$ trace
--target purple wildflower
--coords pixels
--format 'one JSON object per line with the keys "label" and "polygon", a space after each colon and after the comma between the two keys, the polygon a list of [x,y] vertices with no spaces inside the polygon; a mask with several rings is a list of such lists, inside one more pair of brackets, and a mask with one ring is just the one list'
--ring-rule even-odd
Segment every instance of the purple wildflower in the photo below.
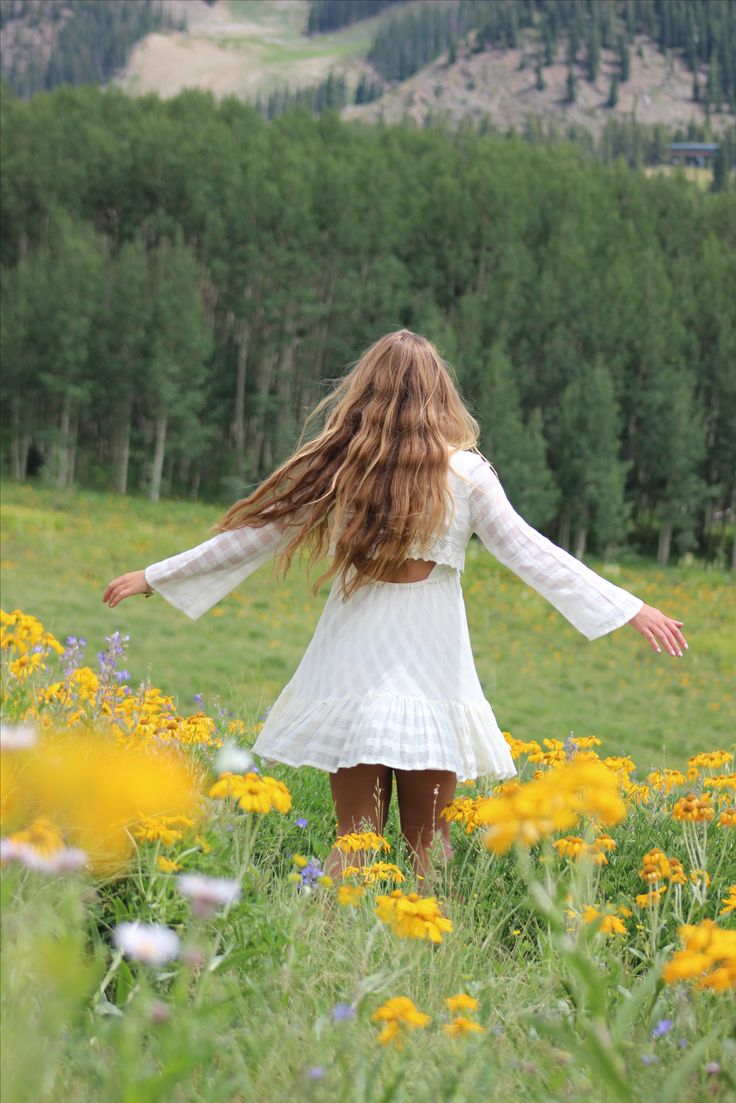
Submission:
{"label": "purple wildflower", "polygon": [[296,825],[300,828],[306,828],[308,825],[308,820],[303,817],[299,817],[296,821]]}
{"label": "purple wildflower", "polygon": [[672,1028],[673,1024],[673,1020],[669,1019],[661,1019],[652,1031],[652,1038],[658,1038],[669,1032]]}
{"label": "purple wildflower", "polygon": [[325,1069],[320,1066],[315,1066],[307,1069],[306,1074],[307,1079],[311,1081],[317,1081],[322,1079],[325,1075]]}
{"label": "purple wildflower", "polygon": [[716,1061],[712,1061],[707,1064],[706,1068],[706,1072],[710,1075],[716,1076],[721,1072],[721,1068],[720,1064]]}
{"label": "purple wildflower", "polygon": [[681,1037],[678,1041],[678,1046],[682,1049],[687,1048],[689,1043],[687,1038]]}
{"label": "purple wildflower", "polygon": [[82,664],[84,647],[87,641],[83,639],[69,636],[66,641],[66,648],[62,655],[62,661],[65,681],[69,681],[75,670]]}
{"label": "purple wildflower", "polygon": [[332,1016],[334,1022],[337,1022],[355,1019],[356,1012],[354,1007],[350,1004],[346,1002],[338,1002],[333,1009]]}
{"label": "purple wildflower", "polygon": [[266,718],[271,709],[271,706],[266,706],[266,707],[261,715],[259,715],[258,720],[260,722],[265,721]]}
{"label": "purple wildflower", "polygon": [[200,693],[196,693],[193,698],[195,703],[195,704],[200,705],[203,703],[203,695]]}
{"label": "purple wildflower", "polygon": [[658,1061],[657,1055],[643,1054],[641,1059],[642,1063],[646,1066],[652,1065]]}

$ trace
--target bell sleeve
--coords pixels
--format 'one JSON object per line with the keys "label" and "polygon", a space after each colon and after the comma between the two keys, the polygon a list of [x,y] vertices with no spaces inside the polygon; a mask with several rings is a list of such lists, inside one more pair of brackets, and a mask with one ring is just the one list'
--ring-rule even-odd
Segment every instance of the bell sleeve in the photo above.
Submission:
{"label": "bell sleeve", "polygon": [[144,576],[150,587],[168,602],[194,621],[229,593],[258,568],[276,555],[288,542],[287,531],[283,521],[270,521],[262,527],[248,526],[222,532],[193,548],[148,566],[144,570]]}
{"label": "bell sleeve", "polygon": [[498,478],[486,461],[480,461],[470,474],[471,487],[469,498],[472,531],[477,534],[488,551],[548,601],[583,635],[593,640],[622,626],[638,613],[644,604],[643,600],[608,581],[531,527],[511,506]]}

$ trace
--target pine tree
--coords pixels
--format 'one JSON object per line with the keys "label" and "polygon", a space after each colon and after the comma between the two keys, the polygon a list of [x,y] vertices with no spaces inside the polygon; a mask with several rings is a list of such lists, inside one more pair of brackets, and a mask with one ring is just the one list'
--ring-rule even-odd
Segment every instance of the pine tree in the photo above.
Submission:
{"label": "pine tree", "polygon": [[619,56],[620,82],[624,83],[630,79],[630,53],[628,41],[625,36],[621,36],[619,40]]}
{"label": "pine tree", "polygon": [[611,78],[610,89],[607,104],[608,108],[616,108],[618,101],[618,80],[614,72]]}
{"label": "pine tree", "polygon": [[566,103],[571,104],[575,102],[576,98],[576,80],[572,61],[568,66],[566,85]]}
{"label": "pine tree", "polygon": [[546,87],[541,61],[537,60],[535,68],[535,86],[538,91],[544,91]]}

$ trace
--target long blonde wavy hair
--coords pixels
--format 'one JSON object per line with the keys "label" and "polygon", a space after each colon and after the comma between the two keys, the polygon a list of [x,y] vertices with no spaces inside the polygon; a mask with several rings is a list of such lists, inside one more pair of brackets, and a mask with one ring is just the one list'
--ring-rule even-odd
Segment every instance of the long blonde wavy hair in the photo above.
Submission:
{"label": "long blonde wavy hair", "polygon": [[[295,451],[247,497],[236,502],[213,528],[218,532],[284,519],[295,534],[276,559],[284,576],[298,547],[310,547],[308,570],[328,553],[333,534],[337,534],[336,549],[330,568],[315,581],[313,591],[340,571],[343,597],[404,563],[413,541],[427,549],[444,527],[449,510],[455,509],[447,478],[451,448],[477,450],[480,427],[463,403],[448,365],[428,339],[404,328],[378,338],[308,415]],[[324,428],[304,444],[308,428],[324,415]]]}

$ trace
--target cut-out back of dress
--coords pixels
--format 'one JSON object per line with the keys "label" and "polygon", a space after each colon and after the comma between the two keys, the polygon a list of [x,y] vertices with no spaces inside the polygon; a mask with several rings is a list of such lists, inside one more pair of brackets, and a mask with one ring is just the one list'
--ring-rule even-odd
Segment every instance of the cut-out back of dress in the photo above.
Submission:
{"label": "cut-out back of dress", "polygon": [[419,559],[407,559],[400,568],[381,577],[378,581],[402,584],[424,581],[428,578],[436,565],[435,561]]}

